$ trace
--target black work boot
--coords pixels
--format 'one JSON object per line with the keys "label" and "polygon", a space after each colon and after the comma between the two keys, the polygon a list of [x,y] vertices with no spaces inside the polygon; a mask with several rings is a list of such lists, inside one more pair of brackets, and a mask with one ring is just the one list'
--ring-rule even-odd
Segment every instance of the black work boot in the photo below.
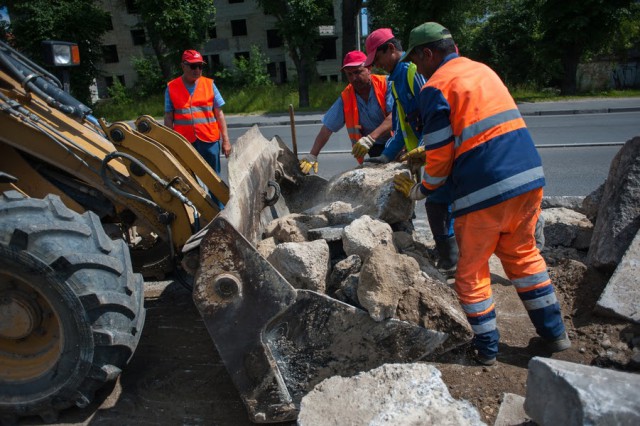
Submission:
{"label": "black work boot", "polygon": [[442,240],[436,240],[436,249],[439,255],[439,259],[436,264],[437,269],[441,270],[447,277],[452,277],[455,273],[457,266],[459,252],[455,236]]}

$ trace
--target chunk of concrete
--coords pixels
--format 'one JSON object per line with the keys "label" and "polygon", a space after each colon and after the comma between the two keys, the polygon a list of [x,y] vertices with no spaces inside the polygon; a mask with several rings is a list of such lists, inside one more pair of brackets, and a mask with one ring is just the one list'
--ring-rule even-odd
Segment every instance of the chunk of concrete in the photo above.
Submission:
{"label": "chunk of concrete", "polygon": [[394,189],[393,177],[400,172],[408,170],[406,166],[399,163],[390,163],[385,165],[368,165],[345,172],[332,178],[327,186],[324,197],[327,203],[336,201],[347,202],[357,211],[357,215],[367,215],[391,224],[411,219],[414,211],[414,202],[408,199]]}
{"label": "chunk of concrete", "polygon": [[436,367],[426,364],[386,364],[373,370],[348,378],[336,376],[322,381],[302,399],[298,419],[298,425],[303,426],[330,425],[366,425],[370,426],[397,425],[484,425],[478,412],[468,401],[454,399],[441,378],[441,373]]}
{"label": "chunk of concrete", "polygon": [[595,224],[597,219],[597,215],[600,205],[604,191],[605,183],[602,183],[598,188],[584,198],[581,208],[579,211],[586,215],[591,222]]}
{"label": "chunk of concrete", "polygon": [[546,246],[556,246],[573,247],[580,250],[584,250],[588,249],[592,235],[593,225],[584,214],[564,207],[546,209],[541,212],[544,219],[544,234]]}
{"label": "chunk of concrete", "polygon": [[379,246],[386,248],[390,252],[395,252],[395,248],[393,242],[393,232],[391,228],[387,223],[374,219],[366,215],[355,220],[349,225],[345,227],[342,238],[344,250],[347,256],[355,254],[364,260],[369,256],[372,249]]}
{"label": "chunk of concrete", "polygon": [[640,375],[622,372],[546,358],[535,357],[529,362],[525,406],[525,412],[540,426],[553,425],[576,426],[583,425],[640,425]]}
{"label": "chunk of concrete", "polygon": [[326,284],[329,267],[329,247],[325,240],[315,240],[317,241],[299,243],[291,242],[277,245],[267,259],[293,287],[300,289],[306,289],[324,293],[326,290]]}
{"label": "chunk of concrete", "polygon": [[427,276],[423,272],[401,296],[397,303],[396,318],[419,325],[427,329],[431,329],[446,333],[448,337],[436,354],[441,354],[469,342],[473,337],[473,332],[460,306],[455,291],[445,283]]}
{"label": "chunk of concrete", "polygon": [[330,293],[342,287],[341,283],[351,275],[359,272],[362,266],[362,262],[359,256],[355,255],[351,255],[345,259],[335,264],[331,272],[327,288],[327,292]]}
{"label": "chunk of concrete", "polygon": [[524,409],[524,404],[525,398],[519,395],[509,393],[505,393],[493,426],[510,426],[534,424],[527,415]]}
{"label": "chunk of concrete", "polygon": [[612,161],[599,208],[587,259],[588,264],[600,269],[613,272],[640,228],[640,137],[636,137],[631,140],[627,141]]}
{"label": "chunk of concrete", "polygon": [[354,220],[361,216],[361,209],[357,209],[349,203],[342,201],[335,201],[331,202],[324,202],[316,205],[305,211],[305,214],[314,215],[321,215],[326,217],[329,226],[349,224]]}
{"label": "chunk of concrete", "polygon": [[582,207],[584,202],[585,196],[544,196],[542,200],[541,207],[542,209],[557,208],[565,208],[579,212],[583,214]]}
{"label": "chunk of concrete", "polygon": [[374,320],[381,321],[395,316],[399,301],[405,291],[420,278],[419,266],[415,260],[407,256],[391,252],[382,246],[378,246],[373,249],[370,256],[363,262],[358,285],[358,299],[360,303]]}
{"label": "chunk of concrete", "polygon": [[596,312],[606,315],[619,317],[636,323],[640,323],[640,232],[638,232],[635,237],[607,285],[596,305]]}

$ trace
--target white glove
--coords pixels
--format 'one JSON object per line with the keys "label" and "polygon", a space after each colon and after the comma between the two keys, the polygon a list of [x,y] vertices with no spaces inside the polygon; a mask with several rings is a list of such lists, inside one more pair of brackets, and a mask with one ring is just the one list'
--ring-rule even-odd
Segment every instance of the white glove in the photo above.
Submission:
{"label": "white glove", "polygon": [[317,156],[311,154],[307,154],[299,161],[300,169],[304,175],[309,174],[312,168],[316,174],[318,170],[318,165]]}
{"label": "white glove", "polygon": [[357,158],[362,158],[366,154],[367,154],[370,149],[373,145],[375,141],[368,135],[363,137],[362,137],[353,145],[352,150],[352,155]]}

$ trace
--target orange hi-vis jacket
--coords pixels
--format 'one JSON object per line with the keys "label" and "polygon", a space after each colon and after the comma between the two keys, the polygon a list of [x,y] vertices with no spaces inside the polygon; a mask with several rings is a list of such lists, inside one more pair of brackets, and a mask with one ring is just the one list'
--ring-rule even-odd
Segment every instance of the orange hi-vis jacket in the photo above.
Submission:
{"label": "orange hi-vis jacket", "polygon": [[183,81],[181,76],[168,83],[168,88],[169,96],[174,108],[174,130],[184,136],[190,143],[194,143],[197,139],[204,142],[217,142],[220,138],[220,134],[218,124],[214,114],[214,103],[213,80],[205,77],[201,77],[197,80],[195,89],[192,95],[190,95]]}
{"label": "orange hi-vis jacket", "polygon": [[541,160],[516,104],[497,74],[485,65],[452,53],[429,79],[421,91],[419,101],[423,123],[423,142],[427,153],[422,185],[427,192],[435,190],[451,176],[453,187],[453,200],[452,208],[454,217],[491,206],[545,185]]}
{"label": "orange hi-vis jacket", "polygon": [[[359,123],[359,116],[355,89],[350,83],[342,92],[341,96],[343,101],[343,107],[346,129],[353,146],[362,136],[360,131],[361,127]],[[385,116],[387,115],[386,106],[386,94],[388,85],[387,83],[386,76],[371,74],[371,81],[376,98]],[[363,159],[359,157],[358,162],[362,163]]]}

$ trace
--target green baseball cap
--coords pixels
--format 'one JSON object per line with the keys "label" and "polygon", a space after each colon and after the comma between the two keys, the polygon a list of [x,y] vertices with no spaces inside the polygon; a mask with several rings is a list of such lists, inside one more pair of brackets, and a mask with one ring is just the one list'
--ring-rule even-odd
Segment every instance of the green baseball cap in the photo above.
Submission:
{"label": "green baseball cap", "polygon": [[409,46],[400,59],[400,61],[409,61],[408,57],[416,46],[445,39],[451,39],[452,36],[448,29],[436,22],[426,22],[412,29],[409,36]]}

